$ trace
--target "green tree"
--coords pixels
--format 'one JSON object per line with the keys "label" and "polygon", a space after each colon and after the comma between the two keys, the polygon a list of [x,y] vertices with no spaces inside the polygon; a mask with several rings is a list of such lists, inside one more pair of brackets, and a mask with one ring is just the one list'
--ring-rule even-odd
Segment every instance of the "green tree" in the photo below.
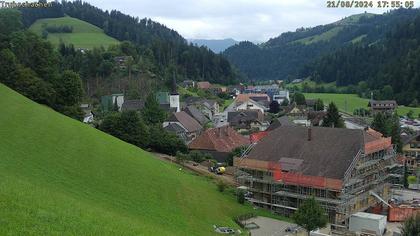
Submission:
{"label": "green tree", "polygon": [[392,143],[397,146],[397,151],[400,152],[402,151],[402,143],[400,135],[400,128],[398,115],[394,114],[394,115],[380,113],[376,113],[374,117],[371,127],[375,130],[381,133],[386,137],[391,137],[392,139]]}
{"label": "green tree", "polygon": [[7,36],[12,33],[12,32],[17,31],[23,27],[23,25],[21,21],[21,15],[20,11],[13,9],[0,9],[0,39],[3,37]]}
{"label": "green tree", "polygon": [[217,187],[219,192],[224,192],[224,190],[225,190],[227,186],[225,182],[221,180],[220,179],[217,183]]}
{"label": "green tree", "polygon": [[4,49],[0,51],[0,82],[1,82],[11,87],[13,86],[16,79],[16,73],[15,73],[18,69],[18,62],[16,57],[12,51],[8,49]]}
{"label": "green tree", "polygon": [[281,104],[281,106],[288,106],[289,104],[289,100],[288,99],[284,99]]}
{"label": "green tree", "polygon": [[148,127],[144,123],[137,113],[134,111],[128,111],[130,112],[115,113],[111,113],[106,116],[103,121],[99,126],[99,129],[120,139],[127,142],[140,147],[145,148],[149,146],[150,140],[150,135]]}
{"label": "green tree", "polygon": [[414,119],[415,118],[414,115],[414,111],[413,110],[409,110],[406,115],[408,115],[406,116],[410,119]]}
{"label": "green tree", "polygon": [[385,100],[389,100],[394,98],[394,94],[392,86],[388,85],[387,85],[383,87],[381,91],[381,99]]}
{"label": "green tree", "polygon": [[51,85],[43,80],[37,77],[35,72],[28,68],[24,68],[18,67],[18,69],[15,73],[17,74],[13,83],[13,89],[32,100],[39,103],[44,104],[51,106],[54,106],[55,96],[55,92]]}
{"label": "green tree", "polygon": [[293,96],[293,97],[292,101],[296,103],[298,105],[304,105],[306,104],[306,100],[304,94],[303,94],[299,92],[295,92]]}
{"label": "green tree", "polygon": [[80,78],[78,74],[70,70],[66,70],[55,82],[55,89],[57,93],[57,97],[56,104],[64,106],[71,106],[79,104],[83,95],[82,83]]}
{"label": "green tree", "polygon": [[176,152],[175,156],[176,160],[180,165],[184,166],[184,164],[187,160],[187,155],[184,153],[177,151],[179,152]]}
{"label": "green tree", "polygon": [[245,151],[247,147],[245,146],[242,146],[238,147],[231,151],[231,154],[230,152],[227,159],[227,163],[229,166],[233,166],[233,158],[236,157],[240,157],[244,151]]}
{"label": "green tree", "polygon": [[155,94],[151,93],[147,98],[145,102],[145,106],[142,112],[143,117],[147,123],[152,124],[159,124],[163,123],[166,118],[166,114],[164,110],[161,109],[155,97]]}
{"label": "green tree", "polygon": [[237,192],[237,202],[241,204],[244,204],[245,202],[245,191],[241,189],[238,189]]}
{"label": "green tree", "polygon": [[324,109],[324,104],[322,100],[321,99],[317,99],[314,106],[314,110],[317,111],[323,111]]}
{"label": "green tree", "polygon": [[324,210],[315,199],[316,198],[312,197],[303,202],[303,203],[297,210],[293,215],[292,217],[296,224],[297,224],[303,227],[308,233],[309,236],[310,232],[311,231],[320,228],[325,227],[327,223],[327,219],[326,214]]}
{"label": "green tree", "polygon": [[418,212],[417,214],[413,214],[412,216],[407,219],[406,219],[401,228],[401,236],[416,236],[420,235],[420,215]]}
{"label": "green tree", "polygon": [[186,153],[188,152],[188,149],[184,142],[175,134],[169,132],[165,130],[161,127],[161,124],[150,125],[150,131],[151,137],[150,148],[158,152],[164,153],[170,155],[176,155],[177,152]]}
{"label": "green tree", "polygon": [[345,127],[344,122],[344,121],[339,113],[337,106],[333,103],[333,102],[329,104],[325,118],[323,120],[322,126],[326,127],[343,128]]}

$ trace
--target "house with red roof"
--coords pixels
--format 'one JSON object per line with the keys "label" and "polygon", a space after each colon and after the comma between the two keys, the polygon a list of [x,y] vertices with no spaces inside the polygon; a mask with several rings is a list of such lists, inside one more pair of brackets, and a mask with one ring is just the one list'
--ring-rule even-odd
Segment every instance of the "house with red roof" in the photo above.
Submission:
{"label": "house with red roof", "polygon": [[222,127],[209,129],[204,132],[189,144],[188,146],[190,150],[195,150],[210,154],[213,158],[219,162],[226,162],[229,155],[235,148],[249,145],[249,139],[239,134],[235,130],[228,126],[224,126]]}

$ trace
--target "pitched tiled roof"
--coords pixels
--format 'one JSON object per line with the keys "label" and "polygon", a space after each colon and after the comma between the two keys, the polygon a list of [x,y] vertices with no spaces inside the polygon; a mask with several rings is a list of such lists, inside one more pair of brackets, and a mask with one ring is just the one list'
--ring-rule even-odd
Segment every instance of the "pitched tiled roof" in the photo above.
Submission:
{"label": "pitched tiled roof", "polygon": [[211,107],[212,105],[213,107],[216,102],[215,100],[207,99],[199,97],[188,97],[185,99],[185,103],[187,106],[192,105],[205,105]]}
{"label": "pitched tiled roof", "polygon": [[164,129],[171,132],[177,133],[181,132],[179,133],[185,132],[184,128],[183,128],[176,123],[170,123],[168,126],[164,127]]}
{"label": "pitched tiled roof", "polygon": [[125,100],[123,104],[122,105],[122,111],[138,111],[144,108],[144,101],[140,100]]}
{"label": "pitched tiled roof", "polygon": [[263,122],[264,120],[264,116],[260,110],[245,110],[241,111],[238,111],[228,112],[228,119],[227,117],[228,122],[237,123],[235,122],[246,121],[256,121]]}
{"label": "pitched tiled roof", "polygon": [[200,82],[197,82],[197,87],[200,89],[208,89],[212,86],[211,85],[208,81],[204,81]]}
{"label": "pitched tiled roof", "polygon": [[200,111],[194,106],[187,106],[187,107],[184,111],[196,120],[202,125],[203,125],[207,124],[210,120]]}
{"label": "pitched tiled roof", "polygon": [[266,94],[239,94],[236,99],[236,102],[244,102],[250,100],[248,99],[259,100],[264,100],[264,99],[268,101],[270,100],[268,95]]}
{"label": "pitched tiled roof", "polygon": [[224,127],[208,129],[198,137],[189,144],[189,149],[202,150],[209,150],[221,152],[230,152],[234,149],[241,146],[245,146],[249,144],[249,140],[243,136],[239,134],[229,126],[224,126]]}
{"label": "pitched tiled roof", "polygon": [[283,116],[273,120],[270,125],[267,129],[266,131],[271,131],[278,128],[278,127],[283,126],[296,126],[296,124],[291,121],[288,116]]}
{"label": "pitched tiled roof", "polygon": [[310,132],[309,128],[297,126],[282,126],[272,131],[253,148],[247,158],[268,161],[279,162],[281,158],[285,158],[302,160],[302,163],[297,171],[305,175],[316,176],[320,176],[338,179],[342,179],[357,153],[364,148],[364,130],[358,130],[344,129],[334,128],[312,127]]}
{"label": "pitched tiled roof", "polygon": [[172,114],[168,119],[169,122],[178,122],[182,124],[187,130],[189,132],[196,132],[202,129],[203,127],[193,118],[185,112],[183,111],[179,112],[172,113]]}

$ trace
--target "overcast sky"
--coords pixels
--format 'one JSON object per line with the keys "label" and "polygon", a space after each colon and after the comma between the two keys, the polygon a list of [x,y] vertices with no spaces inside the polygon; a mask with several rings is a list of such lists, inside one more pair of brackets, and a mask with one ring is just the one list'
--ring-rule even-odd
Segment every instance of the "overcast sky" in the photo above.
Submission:
{"label": "overcast sky", "polygon": [[116,9],[124,13],[141,18],[147,17],[164,24],[168,27],[174,29],[186,38],[199,39],[213,39],[232,38],[238,40],[245,40],[261,42],[287,31],[293,31],[297,28],[302,27],[309,27],[333,22],[341,19],[346,16],[363,12],[382,13],[388,9],[378,9],[374,8],[364,9],[344,9],[336,8],[332,9],[326,7],[327,0],[171,0],[85,0],[100,8],[109,10]]}

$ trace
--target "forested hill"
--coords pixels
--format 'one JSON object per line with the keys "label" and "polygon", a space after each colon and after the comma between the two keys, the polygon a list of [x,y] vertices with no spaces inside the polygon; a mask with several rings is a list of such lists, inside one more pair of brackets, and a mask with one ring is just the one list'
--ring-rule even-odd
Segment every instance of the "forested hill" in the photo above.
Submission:
{"label": "forested hill", "polygon": [[100,9],[85,2],[80,1],[68,2],[64,1],[61,3],[54,3],[52,8],[34,9],[21,9],[24,24],[27,28],[38,19],[60,17],[67,15],[87,22],[103,29],[106,34],[120,41],[128,41],[134,44],[138,51],[147,52],[148,55],[142,55],[148,58],[156,69],[155,72],[162,72],[157,75],[166,80],[175,73],[181,79],[207,80],[214,83],[218,83],[227,84],[237,82],[239,76],[229,62],[223,57],[214,53],[210,50],[204,47],[196,47],[190,44],[180,35],[175,31],[159,23],[146,18],[141,19],[127,15],[115,10],[108,12]]}
{"label": "forested hill", "polygon": [[359,87],[368,87],[372,90],[377,90],[376,94],[387,94],[386,99],[396,99],[399,104],[418,106],[420,98],[420,14],[414,19],[399,23],[390,29],[384,39],[374,44],[363,44],[351,45],[323,57],[304,69],[302,72],[304,76],[310,76],[314,81],[325,82],[336,81],[337,85],[354,85],[359,83]]}
{"label": "forested hill", "polygon": [[380,15],[376,15],[367,13],[350,16],[339,21],[330,24],[317,26],[312,28],[302,28],[298,29],[294,32],[287,32],[260,45],[256,45],[250,42],[242,42],[225,50],[224,55],[252,80],[281,79],[289,79],[299,78],[303,75],[301,73],[303,67],[317,59],[323,55],[331,53],[338,49],[352,45],[369,45],[383,40],[389,31],[397,25],[407,21],[412,21],[419,12],[419,9],[399,9]]}

